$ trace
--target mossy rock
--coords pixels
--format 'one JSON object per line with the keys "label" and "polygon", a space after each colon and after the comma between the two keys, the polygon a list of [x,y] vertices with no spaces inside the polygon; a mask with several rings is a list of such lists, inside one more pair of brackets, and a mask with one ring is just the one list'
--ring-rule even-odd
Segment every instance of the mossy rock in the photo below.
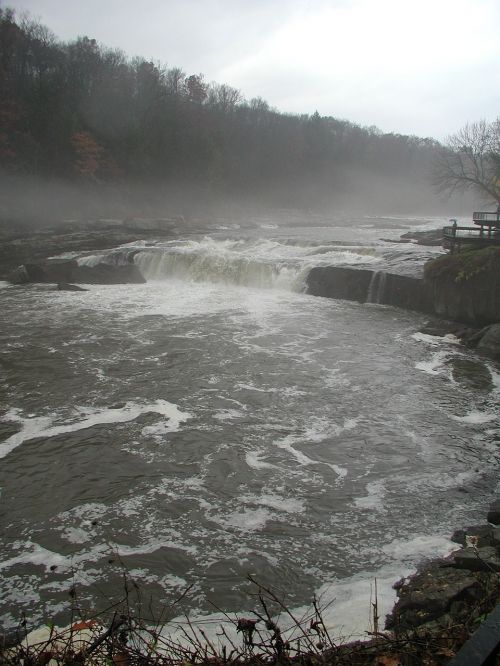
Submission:
{"label": "mossy rock", "polygon": [[433,281],[452,281],[458,283],[467,281],[480,274],[488,273],[493,277],[500,279],[500,247],[489,247],[478,250],[465,250],[457,254],[441,256],[426,263],[424,270],[424,275],[425,279]]}

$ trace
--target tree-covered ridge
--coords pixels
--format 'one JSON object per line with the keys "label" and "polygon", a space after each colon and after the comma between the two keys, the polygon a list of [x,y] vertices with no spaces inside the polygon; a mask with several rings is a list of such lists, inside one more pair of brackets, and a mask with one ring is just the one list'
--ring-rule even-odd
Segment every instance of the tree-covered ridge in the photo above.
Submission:
{"label": "tree-covered ridge", "polygon": [[85,36],[64,44],[45,27],[28,17],[18,18],[11,9],[0,9],[0,167],[4,173],[58,178],[98,185],[123,182],[192,183],[212,193],[255,194],[281,201],[297,196],[310,202],[332,197],[337,192],[361,189],[368,174],[405,180],[420,185],[426,178],[438,145],[434,140],[395,134],[383,134],[376,128],[363,128],[345,120],[313,115],[293,115],[277,112],[260,98],[248,100],[227,84],[207,83],[201,74],[186,75],[181,69],[126,56],[121,51],[108,48]]}

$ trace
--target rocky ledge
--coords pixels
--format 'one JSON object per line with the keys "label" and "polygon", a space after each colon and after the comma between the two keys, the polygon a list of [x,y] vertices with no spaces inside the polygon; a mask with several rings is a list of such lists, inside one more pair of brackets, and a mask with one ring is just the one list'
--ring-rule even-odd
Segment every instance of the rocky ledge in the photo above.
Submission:
{"label": "rocky ledge", "polygon": [[127,243],[147,238],[171,237],[181,232],[185,233],[191,229],[190,224],[179,215],[170,218],[154,219],[130,218],[122,220],[109,219],[83,222],[69,221],[38,229],[24,228],[0,223],[0,279],[7,279],[13,270],[21,265],[43,263],[46,258],[69,252],[81,252],[112,248]]}
{"label": "rocky ledge", "polygon": [[381,271],[333,266],[314,267],[307,276],[307,292],[312,295],[393,306],[437,316],[446,322],[441,334],[454,333],[468,346],[500,362],[500,248],[488,248],[483,250],[464,252],[458,255],[444,255],[425,264],[423,278],[412,277]]}
{"label": "rocky ledge", "polygon": [[[433,641],[436,646],[441,646],[443,658],[454,656],[459,647],[473,635],[500,601],[500,501],[496,500],[491,506],[487,516],[487,523],[458,530],[452,536],[452,540],[461,546],[448,557],[424,564],[414,575],[395,584],[398,599],[392,612],[386,619],[386,627],[396,639]],[[470,647],[465,646],[457,655],[457,664],[482,663],[459,660],[461,656],[469,653]],[[437,659],[431,663],[448,663]],[[487,652],[482,658],[488,658]]]}
{"label": "rocky ledge", "polygon": [[60,290],[67,290],[76,291],[81,289],[74,287],[75,283],[92,284],[123,284],[132,283],[136,284],[145,283],[146,281],[135,264],[131,263],[115,265],[101,263],[94,266],[79,266],[76,260],[54,259],[33,263],[27,263],[20,266],[7,276],[8,280],[13,284],[40,283],[52,283],[57,284]]}
{"label": "rocky ledge", "polygon": [[[499,637],[498,605],[500,601],[500,500],[491,505],[487,518],[488,523],[472,526],[456,531],[451,538],[460,547],[448,557],[424,563],[414,575],[399,581],[394,585],[398,598],[393,610],[386,618],[385,631],[374,630],[372,640],[341,645],[327,651],[323,663],[340,665],[403,666],[472,666],[476,664],[496,664],[494,653]],[[374,602],[373,608],[375,616],[378,608]]]}

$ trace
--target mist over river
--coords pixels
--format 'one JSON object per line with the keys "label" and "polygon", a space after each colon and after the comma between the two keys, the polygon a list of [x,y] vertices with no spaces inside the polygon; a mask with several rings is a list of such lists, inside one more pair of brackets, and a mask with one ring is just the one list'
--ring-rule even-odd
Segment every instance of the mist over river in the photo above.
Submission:
{"label": "mist over river", "polygon": [[291,609],[307,606],[315,593],[325,603],[335,598],[327,619],[346,634],[368,627],[370,585],[377,576],[382,611],[387,610],[393,598],[392,583],[423,558],[448,552],[451,530],[481,520],[498,486],[500,367],[459,346],[453,337],[437,338],[418,333],[427,317],[373,303],[361,304],[314,297],[304,294],[305,277],[314,265],[350,265],[417,274],[425,260],[442,249],[386,242],[411,228],[439,227],[445,220],[364,218],[349,226],[287,226],[273,218],[249,228],[224,223],[204,234],[167,241],[140,242],[114,250],[78,256],[81,264],[134,261],[148,281],[144,285],[89,286],[86,292],[59,292],[49,285],[6,286],[0,289],[1,318],[0,497],[1,522],[0,623],[6,629],[16,626],[24,611],[32,628],[48,620],[68,621],[69,589],[75,584],[80,606],[102,610],[122,596],[124,568],[153,604],[170,604],[189,585],[193,586],[179,608],[196,616],[214,613],[214,605],[227,612],[248,611],[255,603],[247,574],[283,592]]}

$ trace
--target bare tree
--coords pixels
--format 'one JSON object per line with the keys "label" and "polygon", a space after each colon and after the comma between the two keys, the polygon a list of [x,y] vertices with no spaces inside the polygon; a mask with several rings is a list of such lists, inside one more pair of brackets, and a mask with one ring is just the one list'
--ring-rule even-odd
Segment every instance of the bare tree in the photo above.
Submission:
{"label": "bare tree", "polygon": [[434,183],[438,191],[451,193],[471,189],[483,195],[486,199],[495,201],[500,204],[500,117],[490,124],[483,120],[466,125],[455,134],[450,136],[437,157],[434,167]]}

